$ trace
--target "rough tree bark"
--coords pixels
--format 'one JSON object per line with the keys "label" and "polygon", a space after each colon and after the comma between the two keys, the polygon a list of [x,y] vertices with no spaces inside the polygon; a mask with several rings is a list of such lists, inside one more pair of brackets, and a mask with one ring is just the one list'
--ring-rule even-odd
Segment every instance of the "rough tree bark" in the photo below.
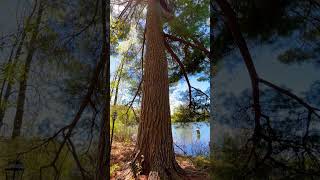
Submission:
{"label": "rough tree bark", "polygon": [[12,138],[14,138],[20,136],[24,111],[24,106],[25,102],[27,85],[27,81],[29,73],[32,60],[36,49],[35,45],[37,40],[37,37],[39,32],[39,28],[42,16],[43,10],[43,1],[39,2],[38,12],[36,20],[35,25],[29,44],[27,48],[28,52],[25,63],[24,70],[22,77],[20,78],[19,85],[19,89],[17,103],[17,107],[15,116],[14,121],[14,125],[12,134]]}
{"label": "rough tree bark", "polygon": [[161,6],[159,0],[148,0],[148,6],[146,30],[146,51],[144,63],[144,72],[142,92],[141,119],[139,126],[137,143],[136,148],[139,153],[143,156],[142,167],[142,174],[148,174],[151,172],[157,172],[161,179],[180,179],[179,173],[181,170],[175,159],[173,144],[170,115],[169,95],[168,65],[166,60],[164,40],[161,18],[162,14]]}
{"label": "rough tree bark", "polygon": [[109,43],[109,32],[107,32],[109,28],[106,26],[109,26],[109,18],[107,18],[110,12],[110,10],[106,0],[101,0],[101,16],[102,34],[103,38],[102,43],[103,43],[102,50],[102,61],[105,62],[105,87],[104,87],[106,96],[104,109],[101,123],[98,148],[97,158],[96,180],[110,180],[110,152],[111,148],[110,137],[110,63],[109,48],[110,50]]}

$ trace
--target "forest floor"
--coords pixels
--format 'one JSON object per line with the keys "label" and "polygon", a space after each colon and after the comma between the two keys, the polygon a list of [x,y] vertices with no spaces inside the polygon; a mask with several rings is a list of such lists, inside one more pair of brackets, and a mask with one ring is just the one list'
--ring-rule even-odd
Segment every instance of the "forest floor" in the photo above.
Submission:
{"label": "forest floor", "polygon": [[[113,142],[113,144],[111,154],[111,172],[112,180],[116,180],[114,178],[122,174],[126,164],[131,161],[132,154],[134,150],[134,143],[132,142]],[[210,162],[206,158],[200,157],[187,157],[189,156],[176,155],[176,159],[181,167],[185,170],[190,172],[194,172],[194,176],[190,176],[186,179],[195,180],[205,180],[209,179],[209,168]],[[147,180],[147,176],[139,176],[138,180]]]}

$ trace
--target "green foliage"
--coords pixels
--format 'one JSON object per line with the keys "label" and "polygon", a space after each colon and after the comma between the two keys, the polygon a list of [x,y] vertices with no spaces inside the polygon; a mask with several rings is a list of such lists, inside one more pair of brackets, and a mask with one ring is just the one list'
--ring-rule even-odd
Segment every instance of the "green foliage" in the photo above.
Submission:
{"label": "green foliage", "polygon": [[[4,138],[0,138],[0,165],[1,169],[0,174],[0,179],[5,179],[4,171],[2,171],[2,168],[5,168],[8,162],[17,159],[17,152],[24,152],[19,157],[23,164],[25,168],[23,178],[25,180],[32,180],[39,179],[40,173],[40,167],[45,166],[52,162],[56,154],[58,148],[60,144],[57,142],[51,142],[47,145],[44,145],[31,151],[30,149],[42,143],[43,141],[35,138],[31,139],[17,138],[19,139],[12,140]],[[56,166],[59,171],[59,179],[68,180],[72,180],[83,179],[80,173],[73,157],[66,145],[62,150],[61,154],[56,163]],[[96,150],[97,144],[93,142],[88,152],[84,153],[78,152],[78,156],[81,164],[84,169],[89,173],[91,177],[95,174],[95,165]],[[42,170],[42,178],[48,180],[53,180],[56,174],[53,168],[46,168]],[[113,164],[110,170],[110,174],[112,174],[120,168],[118,164]]]}
{"label": "green foliage", "polygon": [[208,24],[207,24],[209,16],[209,0],[181,0],[175,2],[176,11],[176,15],[174,19],[169,23],[170,31],[174,32],[173,33],[183,37],[197,36],[201,36],[206,34],[208,30],[206,27],[208,28]]}
{"label": "green foliage", "polygon": [[[319,7],[316,2],[310,1],[286,0],[257,0],[253,1],[249,0],[232,0],[227,2],[229,2],[235,12],[241,32],[246,39],[256,43],[271,43],[281,37],[289,37],[297,40],[300,45],[293,47],[286,47],[290,48],[278,57],[279,61],[286,64],[300,63],[307,61],[316,60],[312,62],[320,63],[319,61],[314,59],[319,51],[318,47],[319,39],[319,22],[313,21],[319,17],[318,13]],[[220,60],[226,55],[230,54],[236,46],[235,45],[230,31],[224,23],[221,11],[217,8],[213,11],[213,15],[216,20],[213,28],[216,30],[217,34],[215,38],[215,59]],[[299,32],[299,34],[294,34],[294,32]]]}
{"label": "green foliage", "polygon": [[242,143],[247,142],[243,140],[247,138],[241,135],[232,137],[225,134],[223,142],[221,146],[219,145],[215,146],[213,152],[214,152],[211,161],[212,168],[211,177],[218,180],[231,179],[264,179],[272,177],[273,169],[268,164],[263,164],[258,168],[251,174],[246,174],[247,170],[255,165],[251,163],[247,164],[248,160],[248,156],[251,154],[250,148],[243,148]]}
{"label": "green foliage", "polygon": [[175,110],[172,116],[171,117],[172,122],[196,122],[207,121],[208,119],[208,112],[203,111],[195,110],[186,105],[179,105]]}
{"label": "green foliage", "polygon": [[[141,71],[141,48],[143,39],[145,22],[145,14],[143,10],[145,7],[145,3],[142,3],[133,9],[129,9],[124,13],[125,21],[121,20],[118,20],[115,14],[111,19],[111,45],[112,53],[118,55],[119,59],[121,62],[124,56],[126,58],[125,62],[126,62],[123,74],[126,78],[121,78],[121,85],[124,80],[129,87],[129,91],[135,93],[136,91],[136,87],[139,83],[141,79],[141,74],[136,72]],[[174,4],[175,18],[164,25],[164,32],[183,39],[191,43],[195,44],[194,39],[199,43],[205,47],[209,47],[209,0],[184,0],[180,1],[175,1]],[[169,43],[172,47],[172,48],[184,65],[187,73],[190,74],[203,73],[207,75],[208,64],[205,60],[209,59],[203,52],[193,48],[185,46],[176,42]],[[167,57],[169,60],[169,75],[170,85],[176,85],[179,80],[184,77],[180,68],[168,53]],[[131,43],[130,40],[134,41],[133,44],[132,50],[123,50],[122,46],[127,47],[126,45]],[[116,85],[113,81],[112,88]],[[128,57],[127,54],[131,54]],[[140,7],[141,4],[143,8]],[[126,16],[128,12],[128,17]],[[202,78],[203,80],[207,78]]]}
{"label": "green foliage", "polygon": [[110,42],[112,45],[115,45],[120,41],[126,38],[130,30],[130,24],[122,20],[111,18],[111,22],[110,29],[111,33]]}
{"label": "green foliage", "polygon": [[[175,18],[171,21],[169,23],[165,30],[174,35],[189,42],[197,44],[194,40],[195,38],[204,47],[208,47],[210,42],[209,37],[209,0],[191,1],[184,0],[180,1],[176,1],[175,4]],[[206,73],[206,69],[209,67],[206,61],[207,57],[203,52],[195,48],[188,47],[182,44],[178,44],[172,43],[171,45],[174,51],[178,56],[183,64],[184,64],[185,70],[187,74]],[[174,63],[169,67],[170,77],[170,83],[174,85],[178,81],[183,77],[183,73],[181,70],[180,66],[176,65],[175,60],[171,59]]]}
{"label": "green foliage", "polygon": [[[17,159],[16,153],[20,152],[29,151],[20,155],[19,159],[20,158],[24,165],[25,169],[23,179],[30,180],[39,179],[40,173],[40,167],[47,165],[52,162],[58,147],[60,143],[56,142],[52,142],[45,146],[42,146],[31,151],[30,152],[30,148],[40,144],[42,142],[38,139],[24,139],[22,138],[14,140],[10,140],[2,138],[0,140],[0,150],[1,148],[0,157],[0,167],[5,167],[8,161],[11,161]],[[78,169],[72,156],[67,147],[64,147],[61,153],[61,155],[56,164],[57,167],[60,171],[60,178],[70,180],[80,177],[74,177],[72,172]],[[53,168],[43,169],[42,177],[49,180],[54,179],[55,173]],[[93,166],[87,162],[83,156],[79,156],[81,163],[83,163],[84,167]],[[0,179],[5,179],[5,175],[2,170],[0,174]]]}
{"label": "green foliage", "polygon": [[318,27],[320,26],[317,26],[307,31],[303,34],[303,38],[306,40],[310,41],[319,40],[320,36],[320,31]]}
{"label": "green foliage", "polygon": [[189,107],[188,107],[182,105],[178,106],[175,110],[174,113],[171,117],[172,122],[193,122],[195,120],[193,116],[191,115],[193,114],[191,110],[190,111]]}
{"label": "green foliage", "polygon": [[199,169],[206,169],[211,166],[210,158],[209,160],[208,157],[201,156],[197,156],[193,158],[193,162],[195,166]]}
{"label": "green foliage", "polygon": [[[205,54],[201,51],[197,49],[184,48],[184,57],[182,60],[182,62],[185,68],[185,72],[188,74],[194,75],[195,74],[204,72],[207,66],[206,67],[206,62],[203,61],[207,58]],[[178,81],[182,78],[184,78],[184,74],[180,66],[176,65],[174,65],[170,67],[170,69],[171,73],[169,78],[170,82],[170,83],[174,83]],[[176,62],[173,59],[174,63]]]}
{"label": "green foliage", "polygon": [[113,119],[112,116],[113,112],[117,112],[117,119],[115,120],[114,133],[114,138],[120,141],[130,141],[132,140],[132,136],[137,130],[137,121],[139,118],[139,114],[134,114],[139,112],[135,112],[131,109],[127,109],[129,108],[127,106],[119,105],[117,106],[112,106],[111,109],[111,115],[110,119],[114,120]]}
{"label": "green foliage", "polygon": [[[216,144],[213,149],[211,160],[211,174],[212,179],[222,180],[227,179],[295,179],[310,180],[318,176],[311,174],[305,174],[297,172],[295,170],[299,171],[299,168],[301,168],[301,163],[299,163],[297,159],[291,158],[287,161],[289,154],[282,154],[283,156],[282,158],[280,154],[275,159],[282,163],[291,168],[286,169],[282,166],[278,164],[274,164],[270,161],[266,160],[265,162],[261,164],[257,167],[256,163],[250,162],[248,158],[252,152],[252,147],[250,144],[248,147],[243,144],[247,142],[247,137],[241,136],[232,136],[225,135],[223,141],[221,145]],[[304,163],[304,170],[309,170],[314,168],[312,158],[306,157]],[[266,148],[260,145],[255,148],[261,149],[256,156],[264,155],[266,153],[262,149]],[[253,156],[252,159],[258,158]],[[289,150],[285,152],[290,153]]]}
{"label": "green foliage", "polygon": [[211,175],[213,179],[221,180],[226,179],[236,179],[241,176],[241,167],[239,163],[243,163],[243,161],[240,161],[239,158],[241,155],[238,147],[232,138],[225,136],[224,142],[222,146],[222,147],[217,148],[219,147],[214,148],[213,152],[214,154],[212,157],[212,173]]}
{"label": "green foliage", "polygon": [[127,106],[121,105],[111,106],[111,112],[117,112],[117,121],[121,121],[120,122],[129,126],[131,125],[135,125],[137,122],[139,117],[138,117],[139,115],[135,113],[139,113],[132,110],[134,109],[130,108],[130,110]]}
{"label": "green foliage", "polygon": [[20,78],[24,73],[24,64],[19,62],[15,62],[17,63],[3,63],[5,64],[1,65],[0,72],[0,82],[4,80],[6,80],[8,83],[13,84],[17,81],[16,80]]}
{"label": "green foliage", "polygon": [[304,50],[297,48],[293,48],[295,49],[290,49],[281,54],[278,58],[280,62],[287,64],[300,63],[306,62],[307,61],[314,57],[314,56],[312,52],[308,52]]}
{"label": "green foliage", "polygon": [[319,44],[320,33],[319,28],[320,24],[315,24],[313,28],[308,28],[308,30],[302,35],[301,39],[303,46],[299,45],[295,47],[291,47],[288,49],[283,53],[278,56],[278,60],[283,63],[286,64],[300,64],[306,62],[317,63],[318,65],[320,61],[317,58],[319,54],[319,49],[318,42]]}
{"label": "green foliage", "polygon": [[282,36],[289,35],[293,30],[299,26],[301,22],[299,18],[295,16],[292,16],[289,12],[289,8],[300,3],[296,0],[287,1],[289,0],[258,0],[252,1],[248,0],[244,1],[236,0],[232,0],[231,4],[234,8],[238,16],[241,29],[249,38],[254,38],[258,37],[262,40],[267,40],[276,33]]}
{"label": "green foliage", "polygon": [[116,175],[115,174],[115,173],[118,169],[119,171],[120,166],[116,163],[117,164],[112,164],[110,168],[110,176]]}
{"label": "green foliage", "polygon": [[[256,1],[248,0],[231,0],[229,2],[236,14],[238,23],[240,27],[242,35],[248,40],[252,40],[259,43],[262,42],[266,43],[271,42],[274,37],[285,37],[291,35],[293,31],[299,28],[304,28],[305,22],[303,21],[303,17],[298,16],[296,13],[298,7],[304,9],[309,7],[306,2],[295,0],[287,1],[289,0],[254,0]],[[213,12],[214,19],[215,17],[217,21],[215,25],[214,29],[216,29],[217,34],[215,38],[215,55],[218,60],[227,55],[235,48],[233,38],[229,29],[224,23],[223,18],[220,11],[217,10]]]}
{"label": "green foliage", "polygon": [[53,28],[49,26],[45,26],[39,34],[37,38],[36,46],[39,53],[40,58],[45,59],[45,61],[38,61],[39,64],[43,64],[50,63],[51,65],[55,65],[59,68],[63,69],[65,67],[60,67],[58,66],[62,64],[61,61],[65,60],[69,60],[72,53],[61,43],[60,35],[59,37],[59,32],[55,31],[54,28]]}
{"label": "green foliage", "polygon": [[9,107],[14,105],[15,104],[9,101],[5,101],[4,99],[1,99],[0,104],[0,111],[3,110],[7,109]]}

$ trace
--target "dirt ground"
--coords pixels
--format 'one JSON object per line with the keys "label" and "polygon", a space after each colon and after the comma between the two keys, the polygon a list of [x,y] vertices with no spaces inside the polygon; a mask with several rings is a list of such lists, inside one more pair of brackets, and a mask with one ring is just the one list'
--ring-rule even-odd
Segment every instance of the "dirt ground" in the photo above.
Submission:
{"label": "dirt ground", "polygon": [[[110,169],[114,168],[111,177],[112,180],[116,180],[116,177],[119,177],[123,172],[125,165],[131,160],[134,149],[134,143],[114,142],[112,147],[111,156],[111,164],[114,166]],[[192,159],[184,156],[178,155],[177,154],[176,158],[179,164],[184,170],[194,172],[196,172],[192,174],[196,174],[198,175],[187,176],[189,177],[185,179],[192,180],[209,180],[209,176],[206,172],[206,170],[201,170],[192,163]],[[139,176],[138,179],[141,180],[147,180],[147,176]]]}

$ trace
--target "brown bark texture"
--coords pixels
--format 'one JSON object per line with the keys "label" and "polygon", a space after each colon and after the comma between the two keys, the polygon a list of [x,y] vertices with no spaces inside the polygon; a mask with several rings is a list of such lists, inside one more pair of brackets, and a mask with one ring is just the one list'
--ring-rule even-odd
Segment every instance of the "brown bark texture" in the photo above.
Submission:
{"label": "brown bark texture", "polygon": [[161,179],[180,179],[179,176],[180,168],[175,159],[172,136],[170,115],[169,96],[168,66],[165,53],[164,36],[163,36],[161,20],[161,7],[159,1],[155,0],[149,0],[148,3],[146,39],[146,51],[144,63],[144,71],[142,93],[141,120],[139,125],[137,145],[137,149],[143,157],[142,166],[142,174],[148,174],[151,172],[157,172]]}
{"label": "brown bark texture", "polygon": [[109,19],[107,18],[110,12],[110,8],[108,5],[106,0],[101,0],[101,16],[102,16],[101,20],[102,30],[103,42],[101,61],[105,63],[105,87],[106,94],[105,105],[102,118],[99,139],[97,158],[97,165],[96,180],[110,180],[110,154],[111,150],[110,135],[110,65],[109,38],[110,32],[108,32]]}

